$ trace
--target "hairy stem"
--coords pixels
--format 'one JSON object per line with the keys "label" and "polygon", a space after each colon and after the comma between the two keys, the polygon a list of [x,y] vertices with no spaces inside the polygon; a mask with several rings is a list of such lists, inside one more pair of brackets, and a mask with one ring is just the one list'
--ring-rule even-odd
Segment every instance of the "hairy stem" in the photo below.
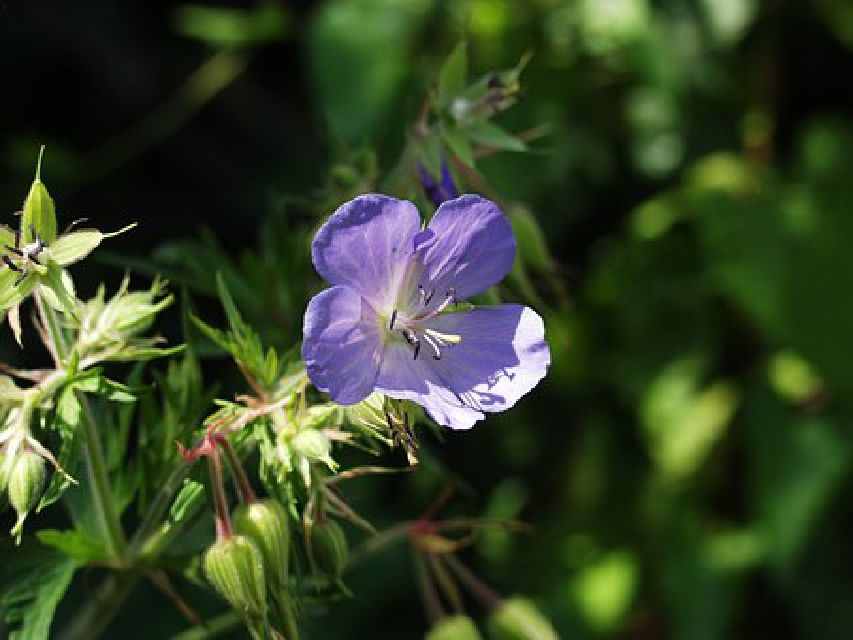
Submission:
{"label": "hairy stem", "polygon": [[208,465],[214,502],[217,539],[230,538],[233,534],[228,506],[227,497],[225,493],[223,472],[221,459],[219,453],[218,448],[214,446],[208,458]]}

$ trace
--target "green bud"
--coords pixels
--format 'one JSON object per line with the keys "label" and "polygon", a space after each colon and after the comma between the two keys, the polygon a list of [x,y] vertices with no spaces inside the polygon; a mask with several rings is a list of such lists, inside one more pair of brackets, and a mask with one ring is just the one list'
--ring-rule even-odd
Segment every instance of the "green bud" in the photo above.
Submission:
{"label": "green bud", "polygon": [[41,165],[44,148],[42,147],[39,155],[35,178],[23,206],[23,212],[21,222],[21,244],[28,244],[34,241],[33,230],[49,245],[56,239],[57,229],[55,206],[54,202],[41,179]]}
{"label": "green bud", "polygon": [[429,632],[425,637],[425,640],[481,640],[482,637],[472,619],[464,615],[455,615],[442,618]]}
{"label": "green bud", "polygon": [[349,560],[349,549],[346,537],[342,529],[335,521],[326,520],[315,524],[311,530],[310,548],[311,556],[317,568],[322,572],[334,578],[340,578]]}
{"label": "green bud", "polygon": [[303,429],[293,436],[291,443],[292,450],[297,454],[306,458],[311,461],[321,461],[331,466],[335,466],[330,456],[331,450],[331,443],[328,437],[321,431],[314,429]]}
{"label": "green bud", "polygon": [[550,623],[542,614],[531,600],[519,597],[513,597],[502,602],[491,614],[488,621],[488,627],[491,634],[496,640],[558,640],[559,636]]}
{"label": "green bud", "polygon": [[47,473],[44,459],[33,451],[24,451],[18,457],[11,468],[8,478],[8,487],[9,499],[17,514],[17,521],[11,532],[19,542],[25,518],[31,509],[35,506],[42,494]]}
{"label": "green bud", "polygon": [[249,618],[266,618],[266,586],[262,553],[250,539],[242,535],[235,535],[228,538],[221,539],[209,548],[205,555],[203,565],[206,578],[215,588],[238,612]]}
{"label": "green bud", "polygon": [[277,589],[284,588],[287,580],[290,537],[288,515],[283,506],[275,499],[266,499],[247,504],[239,505],[232,518],[234,530],[252,540],[261,551],[270,585]]}

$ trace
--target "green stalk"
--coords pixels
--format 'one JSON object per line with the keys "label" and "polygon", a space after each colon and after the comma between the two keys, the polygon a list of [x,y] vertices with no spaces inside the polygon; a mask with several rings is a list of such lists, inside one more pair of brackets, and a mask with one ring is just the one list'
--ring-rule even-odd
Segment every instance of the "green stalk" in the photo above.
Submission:
{"label": "green stalk", "polygon": [[129,595],[142,575],[137,571],[120,571],[111,573],[101,584],[95,592],[87,597],[85,603],[78,611],[63,632],[58,635],[58,640],[91,640],[98,637],[106,628],[119,612],[122,604]]}
{"label": "green stalk", "polygon": [[[75,391],[75,396],[83,409],[82,430],[84,441],[83,453],[86,459],[88,475],[93,494],[95,508],[102,526],[107,550],[112,559],[120,565],[124,563],[124,554],[127,543],[110,487],[108,470],[96,425],[87,399],[82,392]],[[36,292],[37,308],[60,361],[63,365],[67,357],[69,348],[56,316],[56,311],[42,300],[40,294]]]}

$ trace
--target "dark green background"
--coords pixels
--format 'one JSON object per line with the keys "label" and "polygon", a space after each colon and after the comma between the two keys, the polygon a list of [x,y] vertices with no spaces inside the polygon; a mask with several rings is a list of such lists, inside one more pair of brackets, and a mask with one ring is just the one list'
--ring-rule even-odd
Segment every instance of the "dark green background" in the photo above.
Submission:
{"label": "dark green background", "polygon": [[[424,469],[408,477],[355,481],[347,491],[353,505],[380,526],[416,516],[454,475],[461,486],[447,513],[521,518],[535,526],[529,535],[484,535],[462,558],[501,593],[532,596],[567,638],[849,638],[853,632],[852,488],[853,186],[850,163],[853,153],[853,5],[840,1],[795,2],[744,0],[368,0],[279,3],[285,24],[279,34],[261,14],[254,31],[219,32],[173,3],[0,2],[0,68],[4,87],[0,113],[0,194],[8,223],[27,191],[39,143],[48,145],[43,176],[58,204],[61,225],[83,215],[105,231],[139,220],[140,226],[73,271],[81,295],[90,295],[102,278],[114,286],[128,264],[140,284],[152,259],[190,293],[203,314],[215,319],[219,305],[209,296],[215,269],[230,271],[241,307],[269,341],[284,349],[297,340],[306,297],[320,287],[307,260],[307,237],[322,216],[362,186],[371,189],[394,166],[411,123],[445,56],[466,36],[475,73],[512,66],[526,50],[533,52],[519,105],[497,119],[511,131],[550,126],[528,154],[495,154],[478,165],[503,203],[524,203],[545,235],[548,250],[531,244],[522,256],[531,287],[514,280],[504,297],[531,303],[545,316],[554,362],[549,378],[513,410],[439,443],[426,436]],[[426,623],[403,546],[361,564],[346,579],[355,597],[308,616],[310,638],[420,638]],[[107,638],[165,638],[186,626],[167,600],[143,586],[107,633]],[[213,72],[247,65],[208,97],[187,79],[214,55]],[[97,572],[83,572],[58,614],[57,629],[97,582]],[[205,379],[224,382],[224,395],[240,390],[232,366],[212,359]],[[207,614],[219,604],[194,586],[180,584],[187,598]],[[5,335],[2,360],[18,364],[22,357]],[[163,332],[180,340],[177,314],[164,318]],[[202,228],[219,240],[218,252],[197,244]],[[61,512],[30,523],[62,521]]]}

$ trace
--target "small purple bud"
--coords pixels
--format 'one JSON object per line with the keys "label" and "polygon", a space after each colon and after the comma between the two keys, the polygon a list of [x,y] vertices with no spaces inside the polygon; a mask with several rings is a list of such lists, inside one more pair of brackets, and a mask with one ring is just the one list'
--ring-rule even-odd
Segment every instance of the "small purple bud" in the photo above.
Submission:
{"label": "small purple bud", "polygon": [[418,163],[418,171],[422,187],[425,193],[435,206],[440,206],[443,202],[460,196],[447,163],[442,158],[440,172],[440,182],[425,168],[423,164]]}

